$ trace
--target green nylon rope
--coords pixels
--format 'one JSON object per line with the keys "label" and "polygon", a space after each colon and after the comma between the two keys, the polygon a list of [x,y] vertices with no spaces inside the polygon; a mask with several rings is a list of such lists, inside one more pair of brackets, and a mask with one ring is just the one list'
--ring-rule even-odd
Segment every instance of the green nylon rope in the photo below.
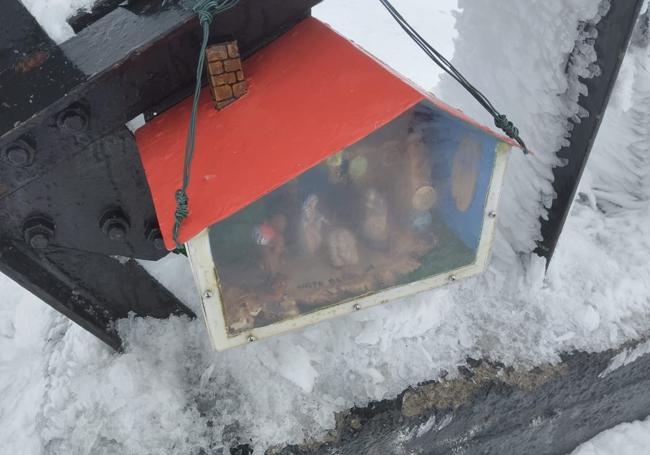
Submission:
{"label": "green nylon rope", "polygon": [[482,105],[493,118],[496,127],[500,129],[510,138],[516,141],[522,148],[525,154],[529,153],[527,146],[519,134],[519,130],[515,126],[504,114],[499,113],[489,100],[460,73],[451,63],[422,37],[408,22],[391,3],[389,0],[379,0],[399,25],[407,34],[430,58],[435,63],[457,81],[460,85]]}
{"label": "green nylon rope", "polygon": [[176,207],[174,216],[175,220],[173,231],[173,239],[179,252],[184,251],[183,246],[179,243],[178,238],[179,231],[182,223],[189,213],[189,200],[187,194],[187,190],[190,180],[191,165],[194,153],[195,143],[196,121],[197,112],[200,94],[203,69],[205,58],[205,53],[208,43],[210,25],[215,15],[223,12],[235,6],[240,0],[200,0],[193,6],[193,11],[197,14],[202,30],[202,42],[199,55],[196,72],[196,79],[191,114],[188,131],[185,150],[183,170],[182,185],[175,193]]}
{"label": "green nylon rope", "polygon": [[[209,34],[209,28],[214,16],[235,6],[240,0],[200,0],[192,7],[198,17],[202,28],[203,36],[196,73],[196,81],[185,151],[182,186],[175,193],[176,204],[175,219],[173,230],[173,239],[176,245],[176,251],[181,253],[185,250],[178,240],[178,234],[182,223],[189,213],[189,200],[187,196],[187,189],[189,185],[191,165],[195,144],[196,117],[201,87],[202,74]],[[465,79],[451,64],[417,33],[393,6],[389,0],[379,0],[403,29],[425,52],[436,63],[456,80],[493,116],[496,126],[504,131],[507,136],[515,140],[522,146],[524,153],[528,153],[528,149],[519,135],[519,131],[505,115],[499,113],[484,95]]]}

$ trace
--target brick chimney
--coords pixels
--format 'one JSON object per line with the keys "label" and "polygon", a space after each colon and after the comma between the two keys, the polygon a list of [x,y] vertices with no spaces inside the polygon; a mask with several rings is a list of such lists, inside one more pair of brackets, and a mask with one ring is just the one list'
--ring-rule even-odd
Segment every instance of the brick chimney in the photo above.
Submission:
{"label": "brick chimney", "polygon": [[222,109],[247,93],[247,83],[245,80],[237,42],[231,41],[210,46],[206,49],[207,71],[209,84],[211,93],[217,109]]}

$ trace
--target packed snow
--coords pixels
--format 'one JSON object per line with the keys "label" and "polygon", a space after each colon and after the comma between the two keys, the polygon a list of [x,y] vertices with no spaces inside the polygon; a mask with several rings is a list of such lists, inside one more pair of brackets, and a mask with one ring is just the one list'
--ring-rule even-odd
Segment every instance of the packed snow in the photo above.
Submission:
{"label": "packed snow", "polygon": [[602,378],[605,377],[614,371],[620,368],[632,363],[643,356],[650,353],[650,341],[646,341],[641,343],[633,348],[627,348],[623,350],[611,359],[606,369],[602,371],[598,376]]}
{"label": "packed snow", "polygon": [[584,443],[574,450],[571,455],[639,455],[648,453],[650,446],[650,418],[643,421],[639,421],[621,424],[598,435],[591,440]]}
{"label": "packed snow", "polygon": [[77,12],[89,11],[96,0],[21,0],[25,6],[37,20],[42,27],[55,42],[60,43],[75,35],[73,31],[66,21],[67,18],[72,16]]}
{"label": "packed snow", "polygon": [[[398,0],[394,1],[433,44],[451,56],[457,67],[518,125],[535,156],[512,153],[499,213],[499,224],[491,265],[485,274],[436,290],[317,325],[308,329],[221,353],[213,353],[202,321],[176,317],[167,320],[131,319],[120,321],[119,330],[126,343],[126,352],[120,356],[7,279],[0,280],[0,448],[2,453],[56,454],[81,453],[191,453],[251,440],[257,453],[270,446],[321,437],[335,425],[335,413],[370,401],[393,397],[410,385],[448,373],[452,378],[468,356],[488,358],[523,367],[558,361],[560,352],[576,349],[597,352],[646,335],[650,327],[650,209],[650,133],[647,121],[650,115],[650,60],[648,45],[631,48],[577,198],[549,272],[544,276],[544,261],[529,254],[539,233],[538,219],[552,198],[550,167],[556,163],[555,152],[566,140],[567,118],[581,114],[576,101],[582,86],[563,72],[579,33],[577,23],[599,19],[599,1],[548,2],[543,0],[465,0],[453,1]],[[376,1],[325,0],[314,12],[418,84],[433,88],[441,74],[404,38]],[[151,273],[196,310],[198,301],[186,259],[172,254],[158,263],[144,263]],[[56,40],[61,41],[71,33],[62,20],[79,5],[68,0],[25,0],[26,5]],[[445,76],[433,91],[441,98],[488,124],[484,111]],[[593,50],[586,46],[574,58],[574,75],[588,76],[596,71]],[[615,428],[614,434],[642,443],[648,436],[631,430],[649,425],[641,422]],[[578,454],[607,453],[606,433],[580,448]]]}

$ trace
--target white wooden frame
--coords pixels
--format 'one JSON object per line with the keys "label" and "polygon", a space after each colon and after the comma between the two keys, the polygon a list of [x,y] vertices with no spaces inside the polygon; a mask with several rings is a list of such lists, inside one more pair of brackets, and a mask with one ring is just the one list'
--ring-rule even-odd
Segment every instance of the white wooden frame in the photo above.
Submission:
{"label": "white wooden frame", "polygon": [[373,294],[352,299],[259,328],[253,328],[234,336],[228,336],[223,310],[219,278],[213,261],[207,228],[191,240],[186,245],[196,284],[201,296],[204,315],[208,331],[214,348],[219,351],[308,326],[328,319],[439,287],[449,282],[475,275],[484,271],[488,262],[495,232],[497,208],[510,146],[497,141],[495,163],[488,190],[484,214],[483,225],[475,262],[471,264],[419,281],[386,289]]}

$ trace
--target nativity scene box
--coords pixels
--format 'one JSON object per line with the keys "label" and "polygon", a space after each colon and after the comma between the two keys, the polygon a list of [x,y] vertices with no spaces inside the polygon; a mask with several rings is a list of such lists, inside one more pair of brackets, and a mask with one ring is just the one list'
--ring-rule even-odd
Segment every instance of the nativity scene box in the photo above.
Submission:
{"label": "nativity scene box", "polygon": [[[484,271],[493,239],[498,198],[511,141],[490,131],[418,88],[315,19],[310,17],[243,62],[249,93],[222,110],[215,111],[208,88],[202,91],[197,120],[196,146],[188,193],[190,212],[180,231],[180,241],[185,242],[213,345],[218,351],[417,293]],[[187,99],[137,130],[136,135],[166,246],[173,250],[174,195],[182,180],[183,155],[192,99]]]}

